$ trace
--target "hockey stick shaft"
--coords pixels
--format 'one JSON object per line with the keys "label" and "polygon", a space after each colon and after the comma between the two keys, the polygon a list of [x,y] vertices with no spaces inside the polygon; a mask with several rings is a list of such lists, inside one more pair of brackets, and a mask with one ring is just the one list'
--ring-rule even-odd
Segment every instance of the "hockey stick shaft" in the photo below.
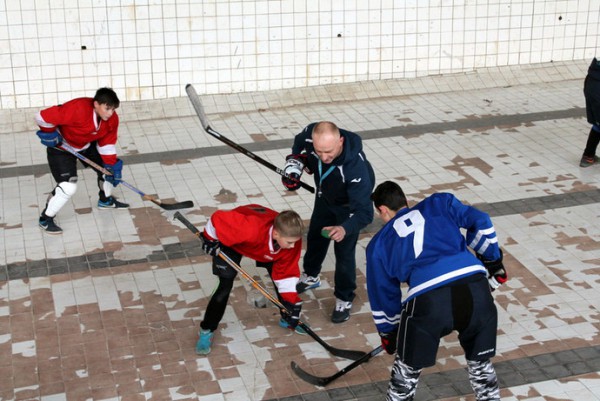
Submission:
{"label": "hockey stick shaft", "polygon": [[[174,210],[193,207],[193,201],[188,201],[180,202],[172,204],[166,204],[152,196],[146,194],[124,180],[120,180],[121,184],[140,195],[143,199],[151,201],[165,210]],[[110,171],[76,151],[72,146],[63,141],[59,148],[66,151],[105,175],[113,175]]]}
{"label": "hockey stick shaft", "polygon": [[[281,302],[268,291],[240,266],[236,263],[227,255],[223,252],[219,252],[218,256],[227,263],[252,284],[252,286],[256,289],[283,312],[288,314],[292,314]],[[355,360],[362,359],[366,353],[362,351],[348,350],[335,348],[328,344],[322,339],[307,325],[301,321],[297,324],[301,327],[314,339],[332,354],[339,357]],[[200,238],[201,234],[197,227],[196,227],[180,213],[176,212],[174,217],[185,225],[196,237]]]}
{"label": "hockey stick shaft", "polygon": [[363,356],[363,357],[355,361],[342,369],[333,375],[326,377],[320,377],[312,375],[302,369],[299,365],[292,361],[291,364],[292,370],[302,379],[311,384],[318,386],[325,386],[336,379],[344,375],[355,368],[364,363],[368,362],[370,359],[383,351],[383,346],[379,346]]}
{"label": "hockey stick shaft", "polygon": [[[212,128],[209,123],[202,104],[194,88],[190,83],[186,87],[186,91],[197,114],[201,121],[203,128],[207,133],[241,153],[247,156],[278,174],[291,180],[294,180],[287,175],[284,171],[271,163],[245,148],[224,136]],[[298,180],[301,187],[312,193],[315,192],[314,188],[310,185]]]}

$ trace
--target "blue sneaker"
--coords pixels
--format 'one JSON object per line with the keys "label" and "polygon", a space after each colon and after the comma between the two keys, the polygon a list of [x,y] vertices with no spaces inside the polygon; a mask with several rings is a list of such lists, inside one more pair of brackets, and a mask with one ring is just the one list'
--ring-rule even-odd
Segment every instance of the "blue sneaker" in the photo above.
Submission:
{"label": "blue sneaker", "polygon": [[117,200],[112,196],[110,196],[105,200],[107,201],[98,200],[98,208],[103,209],[111,209],[115,208],[117,209],[128,208],[130,205],[126,203],[121,202]]}
{"label": "blue sneaker", "polygon": [[199,339],[196,345],[196,354],[201,355],[208,355],[211,350],[211,345],[214,333],[208,330],[201,329],[199,333]]}
{"label": "blue sneaker", "polygon": [[[288,330],[291,330],[289,326],[289,324],[285,319],[281,318],[279,322],[279,326]],[[299,325],[294,329],[295,333],[301,335],[305,335],[307,334],[305,330],[300,326]]]}

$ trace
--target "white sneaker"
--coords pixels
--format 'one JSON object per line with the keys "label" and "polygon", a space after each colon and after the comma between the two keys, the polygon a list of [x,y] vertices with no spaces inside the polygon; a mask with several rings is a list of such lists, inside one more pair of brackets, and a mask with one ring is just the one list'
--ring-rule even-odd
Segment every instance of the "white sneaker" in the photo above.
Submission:
{"label": "white sneaker", "polygon": [[296,290],[298,294],[305,292],[307,290],[319,287],[321,285],[321,281],[319,277],[315,277],[309,276],[304,273],[301,276],[299,281],[296,286]]}

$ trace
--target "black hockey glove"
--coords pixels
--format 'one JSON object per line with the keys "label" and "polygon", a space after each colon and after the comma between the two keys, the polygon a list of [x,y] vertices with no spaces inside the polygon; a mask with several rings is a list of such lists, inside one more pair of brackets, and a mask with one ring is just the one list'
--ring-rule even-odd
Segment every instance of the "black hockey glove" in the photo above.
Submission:
{"label": "black hockey glove", "polygon": [[210,255],[214,257],[218,256],[220,249],[221,245],[220,241],[213,239],[210,238],[203,232],[201,236],[202,242],[202,248],[206,254]]}
{"label": "black hockey glove", "polygon": [[302,301],[295,304],[286,301],[282,301],[282,303],[286,308],[287,312],[283,311],[282,314],[283,319],[289,324],[288,328],[294,331],[299,322],[299,318],[302,307]]}
{"label": "black hockey glove", "polygon": [[301,187],[300,181],[306,161],[306,155],[297,155],[291,154],[286,157],[286,163],[284,167],[283,171],[287,176],[282,176],[282,182],[286,189],[290,191],[294,191]]}
{"label": "black hockey glove", "polygon": [[381,338],[381,343],[386,352],[391,355],[395,353],[397,349],[398,326],[396,326],[394,330],[390,332],[379,332],[380,340]]}
{"label": "black hockey glove", "polygon": [[480,260],[488,272],[487,276],[491,291],[493,291],[503,284],[508,280],[508,276],[502,262],[503,258],[503,253],[500,248],[500,258],[492,261],[484,259],[481,255],[477,254],[477,256]]}

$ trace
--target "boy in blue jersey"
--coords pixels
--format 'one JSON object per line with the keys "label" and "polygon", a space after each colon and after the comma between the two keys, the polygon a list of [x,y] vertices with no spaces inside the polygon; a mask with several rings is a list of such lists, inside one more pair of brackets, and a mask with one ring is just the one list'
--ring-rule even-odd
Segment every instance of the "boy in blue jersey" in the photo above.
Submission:
{"label": "boy in blue jersey", "polygon": [[[497,376],[490,360],[496,353],[497,312],[491,292],[507,280],[494,227],[488,215],[473,207],[465,205],[450,193],[435,193],[410,208],[401,187],[389,180],[377,186],[371,197],[378,214],[385,224],[367,246],[367,289],[374,320],[385,350],[390,354],[396,354],[386,399],[396,401],[413,400],[422,368],[434,365],[440,339],[455,330],[466,356],[469,378],[477,400],[500,400]],[[401,282],[409,284],[406,294],[402,300]],[[466,237],[462,234],[461,229],[466,229]]]}

